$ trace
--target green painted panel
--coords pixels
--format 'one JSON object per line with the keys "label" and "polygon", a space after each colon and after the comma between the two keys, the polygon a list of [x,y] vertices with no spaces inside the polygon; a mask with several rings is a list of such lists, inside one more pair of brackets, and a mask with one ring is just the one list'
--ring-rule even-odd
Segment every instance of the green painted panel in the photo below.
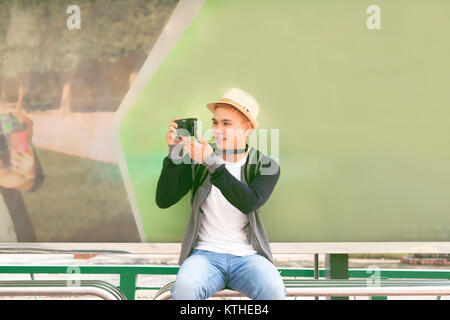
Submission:
{"label": "green painted panel", "polygon": [[188,196],[173,207],[163,210],[157,207],[154,200],[157,180],[168,148],[164,138],[170,118],[176,117],[197,117],[203,121],[203,130],[210,128],[211,116],[204,104],[220,97],[227,88],[240,87],[255,96],[261,107],[260,128],[279,129],[281,178],[272,196],[262,209],[262,219],[272,242],[345,241],[450,241],[450,89],[450,40],[448,36],[450,3],[444,0],[422,1],[376,1],[381,10],[381,30],[369,30],[366,25],[368,2],[352,0],[333,1],[208,0],[142,93],[121,125],[121,138],[147,240],[151,242],[180,242],[189,216]]}

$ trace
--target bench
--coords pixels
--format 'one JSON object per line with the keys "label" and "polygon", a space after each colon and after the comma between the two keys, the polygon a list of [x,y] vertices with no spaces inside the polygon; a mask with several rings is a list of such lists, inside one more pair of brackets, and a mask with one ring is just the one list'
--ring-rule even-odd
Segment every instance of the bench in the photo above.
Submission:
{"label": "bench", "polygon": [[[447,296],[445,285],[450,285],[450,270],[446,269],[437,270],[415,269],[380,269],[374,270],[366,268],[358,268],[348,269],[347,277],[352,280],[333,280],[327,279],[327,270],[323,268],[314,269],[310,268],[277,268],[284,280],[290,296],[352,296],[352,293],[340,294],[334,291],[331,295],[325,291],[333,289],[333,283],[340,287],[344,284],[353,285],[352,292],[367,290],[355,288],[358,280],[361,287],[368,287],[373,291],[361,293],[357,295],[378,296],[384,294],[379,290],[390,291],[388,295],[395,295],[394,289],[385,288],[385,285],[390,285],[398,284],[403,291],[408,284],[416,285],[413,289],[418,290],[419,284],[425,287],[420,294]],[[34,274],[45,274],[49,275],[58,274],[69,275],[72,268],[78,268],[78,274],[116,275],[120,276],[119,294],[124,294],[128,300],[135,300],[137,290],[159,290],[157,299],[170,298],[170,292],[164,294],[164,289],[159,286],[151,286],[137,285],[139,275],[176,276],[179,271],[179,266],[161,265],[86,265],[77,266],[57,265],[0,265],[0,274],[30,274],[33,278]],[[218,292],[217,295],[241,296],[238,292]],[[308,292],[307,284],[312,284],[314,289],[320,289],[319,294]],[[412,295],[411,288],[407,288],[405,295]],[[173,283],[165,286],[167,291]],[[318,280],[312,280],[317,273]],[[375,287],[380,283],[381,289]],[[438,285],[438,291],[433,293]],[[336,287],[335,291],[342,290]],[[62,281],[65,286],[67,281]],[[331,289],[326,289],[327,284]],[[86,284],[82,280],[81,285]],[[112,290],[117,290],[113,286]]]}
{"label": "bench", "polygon": [[[416,296],[430,295],[435,296],[450,295],[450,280],[394,279],[377,279],[376,281],[364,279],[362,280],[357,279],[325,280],[320,279],[310,280],[288,279],[283,279],[287,292],[287,297],[314,296]],[[170,289],[176,281],[172,281],[161,288],[153,298],[157,300],[167,300],[171,298]],[[215,297],[244,297],[241,293],[234,291],[229,288],[224,288],[212,296]]]}
{"label": "bench", "polygon": [[104,281],[88,280],[82,280],[76,281],[73,285],[71,282],[64,280],[23,280],[17,281],[13,280],[9,281],[0,281],[0,296],[95,296],[107,300],[126,300],[126,298],[120,290],[114,286]]}

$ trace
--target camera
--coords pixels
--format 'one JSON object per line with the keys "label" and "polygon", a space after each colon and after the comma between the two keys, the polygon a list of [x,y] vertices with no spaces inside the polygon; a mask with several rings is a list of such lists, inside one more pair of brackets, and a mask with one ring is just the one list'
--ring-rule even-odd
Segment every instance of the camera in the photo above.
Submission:
{"label": "camera", "polygon": [[7,169],[10,165],[10,154],[13,149],[21,149],[22,151],[26,150],[28,143],[26,136],[26,123],[20,123],[17,118],[10,114],[6,115],[4,114],[0,114],[0,158]]}
{"label": "camera", "polygon": [[195,134],[197,130],[197,118],[186,118],[182,119],[176,120],[174,122],[178,124],[177,131],[177,138],[178,140],[180,136],[193,136],[197,135]]}

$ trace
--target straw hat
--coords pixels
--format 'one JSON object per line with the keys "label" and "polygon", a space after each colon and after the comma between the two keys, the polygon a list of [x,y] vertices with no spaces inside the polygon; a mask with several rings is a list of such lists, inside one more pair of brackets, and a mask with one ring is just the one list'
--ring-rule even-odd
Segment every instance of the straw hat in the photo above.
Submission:
{"label": "straw hat", "polygon": [[249,119],[253,126],[255,130],[259,127],[256,119],[258,115],[260,110],[259,105],[255,99],[251,95],[244,91],[238,88],[232,88],[227,90],[222,98],[217,101],[212,102],[207,104],[207,108],[214,113],[217,103],[227,104],[233,106],[245,115]]}

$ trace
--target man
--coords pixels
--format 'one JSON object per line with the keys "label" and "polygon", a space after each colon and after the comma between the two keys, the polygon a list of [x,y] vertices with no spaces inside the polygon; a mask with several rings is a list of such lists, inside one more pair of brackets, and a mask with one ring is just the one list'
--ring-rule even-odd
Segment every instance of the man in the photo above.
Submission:
{"label": "man", "polygon": [[[273,263],[268,239],[259,215],[259,209],[268,199],[274,189],[280,174],[279,165],[272,159],[263,155],[259,164],[249,162],[249,154],[260,154],[254,148],[248,148],[247,139],[253,130],[258,128],[257,118],[260,107],[254,98],[242,90],[234,88],[227,91],[222,99],[207,105],[208,109],[214,113],[212,129],[216,144],[211,146],[197,131],[198,142],[182,135],[177,141],[177,124],[172,119],[166,138],[169,148],[169,155],[164,159],[162,172],[157,185],[156,202],[160,208],[170,207],[191,190],[191,215],[183,241],[179,262],[181,266],[175,284],[171,289],[172,299],[206,299],[225,287],[234,289],[252,299],[285,299],[286,292],[283,282]],[[273,170],[265,171],[261,170],[261,162],[265,167],[270,166]],[[184,158],[178,153],[181,146],[186,152]]]}
{"label": "man", "polygon": [[[33,146],[31,145],[32,131],[32,122],[22,111],[15,108],[12,110],[5,108],[0,104],[0,115],[11,115],[7,122],[1,121],[0,125],[2,129],[1,135],[2,141],[2,152],[0,158],[0,242],[33,242],[37,241],[35,233],[22,196],[21,192],[32,192],[37,190],[42,183],[44,178],[41,165]],[[26,135],[26,149],[16,148],[9,149],[8,142],[11,138],[6,136],[9,132],[4,132],[5,128],[13,125],[9,122],[13,120],[21,124],[25,128],[23,133]]]}

